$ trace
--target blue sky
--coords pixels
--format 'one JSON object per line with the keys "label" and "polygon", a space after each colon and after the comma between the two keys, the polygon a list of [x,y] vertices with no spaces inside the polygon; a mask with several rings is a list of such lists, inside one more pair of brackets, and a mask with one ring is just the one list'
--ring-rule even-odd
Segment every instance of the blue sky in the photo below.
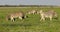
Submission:
{"label": "blue sky", "polygon": [[4,4],[11,5],[20,5],[18,4],[25,5],[60,5],[60,0],[0,0],[0,5],[6,5]]}

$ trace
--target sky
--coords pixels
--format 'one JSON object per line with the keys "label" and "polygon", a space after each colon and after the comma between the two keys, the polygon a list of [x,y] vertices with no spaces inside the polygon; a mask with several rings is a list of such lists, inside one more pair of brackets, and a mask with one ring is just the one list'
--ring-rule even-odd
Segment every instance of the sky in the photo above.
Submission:
{"label": "sky", "polygon": [[60,0],[0,0],[0,5],[59,5],[60,7]]}

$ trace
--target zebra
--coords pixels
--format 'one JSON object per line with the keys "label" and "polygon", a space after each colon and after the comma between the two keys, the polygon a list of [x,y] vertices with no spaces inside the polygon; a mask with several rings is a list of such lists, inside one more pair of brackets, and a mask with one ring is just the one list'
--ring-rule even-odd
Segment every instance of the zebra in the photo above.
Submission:
{"label": "zebra", "polygon": [[6,19],[9,20],[13,21],[14,23],[16,17],[17,18],[18,18],[22,20],[22,19],[26,18],[26,15],[22,12],[15,12],[17,13],[12,13],[6,16]]}
{"label": "zebra", "polygon": [[32,11],[29,11],[25,14],[33,14],[33,15],[38,11],[34,10],[30,10]]}
{"label": "zebra", "polygon": [[57,17],[57,13],[55,11],[51,10],[50,10],[46,12],[45,12],[42,10],[41,10],[37,12],[38,15],[39,13],[41,17],[40,21],[43,20],[47,19],[45,18],[50,18],[50,22],[52,20],[54,16]]}

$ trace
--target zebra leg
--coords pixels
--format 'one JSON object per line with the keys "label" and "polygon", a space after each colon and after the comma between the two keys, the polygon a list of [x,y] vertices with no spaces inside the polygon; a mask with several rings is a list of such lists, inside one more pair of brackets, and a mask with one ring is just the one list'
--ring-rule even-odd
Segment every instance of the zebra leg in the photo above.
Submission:
{"label": "zebra leg", "polygon": [[20,17],[18,18],[22,20],[22,17],[18,16]]}
{"label": "zebra leg", "polygon": [[13,21],[16,20],[12,17],[11,16],[11,21],[15,22]]}
{"label": "zebra leg", "polygon": [[52,19],[52,17],[50,17],[50,22]]}
{"label": "zebra leg", "polygon": [[41,17],[40,21],[43,20],[44,22],[45,18],[46,17]]}

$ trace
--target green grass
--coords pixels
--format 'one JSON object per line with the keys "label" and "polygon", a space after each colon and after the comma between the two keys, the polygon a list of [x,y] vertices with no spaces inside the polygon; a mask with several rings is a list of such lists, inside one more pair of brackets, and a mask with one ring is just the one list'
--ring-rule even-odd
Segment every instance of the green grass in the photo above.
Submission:
{"label": "green grass", "polygon": [[[37,7],[36,9],[36,7],[32,7],[28,8],[29,7],[24,8],[20,7],[22,8],[18,7],[0,7],[0,32],[60,32],[60,8],[41,8]],[[44,9],[42,10],[46,11],[50,9],[52,9],[56,11],[58,15],[59,16],[57,20],[55,19],[54,19],[51,21],[50,22],[48,18],[46,21],[40,21],[40,16],[38,14],[32,15],[32,14],[27,16],[29,16],[29,17],[25,19],[21,20],[17,19],[16,20],[15,22],[10,21],[6,21],[5,16],[6,18],[6,15],[10,13],[22,11],[25,12],[32,10],[35,9],[35,10],[38,9],[36,10]]]}

